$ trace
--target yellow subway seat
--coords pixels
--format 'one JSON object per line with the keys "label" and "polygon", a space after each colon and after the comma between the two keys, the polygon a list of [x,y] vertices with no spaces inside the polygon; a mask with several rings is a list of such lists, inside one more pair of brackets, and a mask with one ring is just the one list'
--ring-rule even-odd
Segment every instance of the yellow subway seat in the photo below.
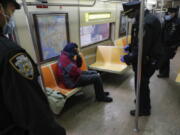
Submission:
{"label": "yellow subway seat", "polygon": [[96,64],[92,64],[91,67],[93,69],[102,71],[111,72],[118,72],[119,73],[123,71],[127,68],[127,65],[123,64],[124,65],[120,64],[122,65],[118,64],[106,63],[105,64],[99,63],[94,63]]}
{"label": "yellow subway seat", "polygon": [[176,79],[176,82],[180,83],[180,72],[179,72]]}
{"label": "yellow subway seat", "polygon": [[101,71],[111,72],[116,73],[120,73],[126,69],[127,67],[127,65],[126,64],[121,62],[120,59],[121,56],[125,54],[123,50],[123,48],[120,48],[116,46],[98,46],[97,49],[96,58],[96,62],[94,64],[90,65],[90,68],[93,69]]}

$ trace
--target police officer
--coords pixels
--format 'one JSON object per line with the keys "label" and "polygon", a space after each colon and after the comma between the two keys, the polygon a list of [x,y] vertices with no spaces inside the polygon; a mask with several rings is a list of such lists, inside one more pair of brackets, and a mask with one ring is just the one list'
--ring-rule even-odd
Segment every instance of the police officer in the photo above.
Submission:
{"label": "police officer", "polygon": [[9,21],[11,17],[16,9],[20,9],[20,5],[14,0],[1,0],[0,3],[0,64],[0,124],[0,135],[65,135],[65,129],[60,126],[56,123],[51,111],[47,100],[39,84],[37,79],[39,75],[36,65],[26,51],[20,47],[15,43],[11,41],[7,38],[5,36],[11,27]]}
{"label": "police officer", "polygon": [[[139,110],[139,116],[149,116],[151,112],[150,95],[149,82],[151,77],[155,71],[155,56],[153,50],[154,52],[155,45],[156,47],[160,38],[161,28],[161,26],[160,21],[153,15],[146,11],[145,13],[144,20],[143,44],[142,68],[141,75],[140,93]],[[140,6],[140,2],[138,1],[134,1],[132,2],[124,3],[123,6],[124,10],[124,14],[128,16],[130,18],[135,18],[135,22],[133,23],[132,28],[131,37],[132,35],[131,44],[126,49],[126,51],[129,51],[127,55],[121,57],[121,60],[129,65],[132,65],[133,69],[135,73],[135,87],[136,89],[136,85],[137,79],[136,81],[137,75],[137,66],[138,60],[137,62],[138,52],[138,38],[139,26]],[[130,115],[134,116],[135,114],[135,110],[130,110]]]}
{"label": "police officer", "polygon": [[165,15],[164,20],[165,20],[162,31],[162,42],[163,46],[164,54],[162,58],[162,62],[161,63],[158,77],[160,78],[164,78],[169,77],[170,69],[170,59],[171,59],[175,56],[177,49],[180,44],[180,19],[178,17],[178,8],[169,8],[168,11],[167,15]]}

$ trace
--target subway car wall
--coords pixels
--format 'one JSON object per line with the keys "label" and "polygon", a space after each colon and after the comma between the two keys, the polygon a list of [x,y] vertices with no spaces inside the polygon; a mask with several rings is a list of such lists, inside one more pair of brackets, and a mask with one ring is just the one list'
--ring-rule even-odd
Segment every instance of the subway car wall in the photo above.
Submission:
{"label": "subway car wall", "polygon": [[[120,13],[121,9],[122,11],[122,4],[118,3],[111,3],[107,2],[97,1],[94,7],[87,7],[59,6],[48,6],[48,8],[38,8],[35,6],[28,6],[29,13],[32,14],[45,13],[43,14],[54,13],[66,13],[67,15],[67,23],[68,31],[67,29],[68,42],[74,42],[78,44],[81,51],[85,56],[86,60],[87,63],[90,64],[94,63],[95,59],[96,47],[98,45],[113,45],[114,40],[119,38],[118,31],[119,33]],[[16,27],[16,32],[19,40],[19,44],[28,51],[28,52],[37,63],[38,61],[39,50],[37,48],[39,45],[37,34],[37,31],[35,31],[34,21],[32,17],[31,19],[33,20],[29,23],[32,23],[34,29],[33,32],[29,32],[29,27],[27,19],[23,9],[22,7],[21,10],[15,12],[14,19],[15,19]],[[105,40],[100,42],[94,43],[84,47],[81,46],[80,35],[80,31],[81,27],[90,26],[101,24],[106,24],[108,23],[110,24],[109,33],[109,37]],[[105,19],[97,19],[91,20],[87,22],[85,17],[87,13],[110,13],[110,17]],[[70,0],[62,0],[59,2],[63,3],[82,4],[92,4],[92,1],[86,0]],[[51,3],[57,3],[60,1],[56,0],[51,0]],[[27,1],[30,2],[35,2],[35,0],[30,0],[32,1]],[[21,0],[18,1],[21,2]]]}

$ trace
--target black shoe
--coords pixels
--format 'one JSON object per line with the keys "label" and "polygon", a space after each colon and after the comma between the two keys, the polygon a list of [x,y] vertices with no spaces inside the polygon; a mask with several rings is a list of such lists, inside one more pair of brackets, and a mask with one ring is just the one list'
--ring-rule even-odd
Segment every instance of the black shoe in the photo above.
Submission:
{"label": "black shoe", "polygon": [[97,101],[104,102],[112,102],[114,100],[110,97],[104,96],[104,97],[97,99]]}
{"label": "black shoe", "polygon": [[169,78],[169,75],[160,74],[156,76],[159,78]]}
{"label": "black shoe", "polygon": [[[150,111],[142,111],[144,112],[139,112],[139,116],[150,116],[151,115]],[[131,110],[130,113],[131,116],[135,116],[136,114],[135,115],[136,111],[135,110]]]}
{"label": "black shoe", "polygon": [[108,92],[104,92],[104,95],[107,96],[111,93]]}

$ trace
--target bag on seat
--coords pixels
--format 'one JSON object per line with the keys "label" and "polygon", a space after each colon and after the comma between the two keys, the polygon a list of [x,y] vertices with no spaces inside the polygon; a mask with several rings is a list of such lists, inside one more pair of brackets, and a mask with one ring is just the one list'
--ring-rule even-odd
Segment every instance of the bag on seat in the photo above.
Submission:
{"label": "bag on seat", "polygon": [[46,93],[50,106],[53,113],[56,114],[56,115],[60,113],[64,106],[66,100],[64,96],[59,92],[50,88],[46,88]]}

